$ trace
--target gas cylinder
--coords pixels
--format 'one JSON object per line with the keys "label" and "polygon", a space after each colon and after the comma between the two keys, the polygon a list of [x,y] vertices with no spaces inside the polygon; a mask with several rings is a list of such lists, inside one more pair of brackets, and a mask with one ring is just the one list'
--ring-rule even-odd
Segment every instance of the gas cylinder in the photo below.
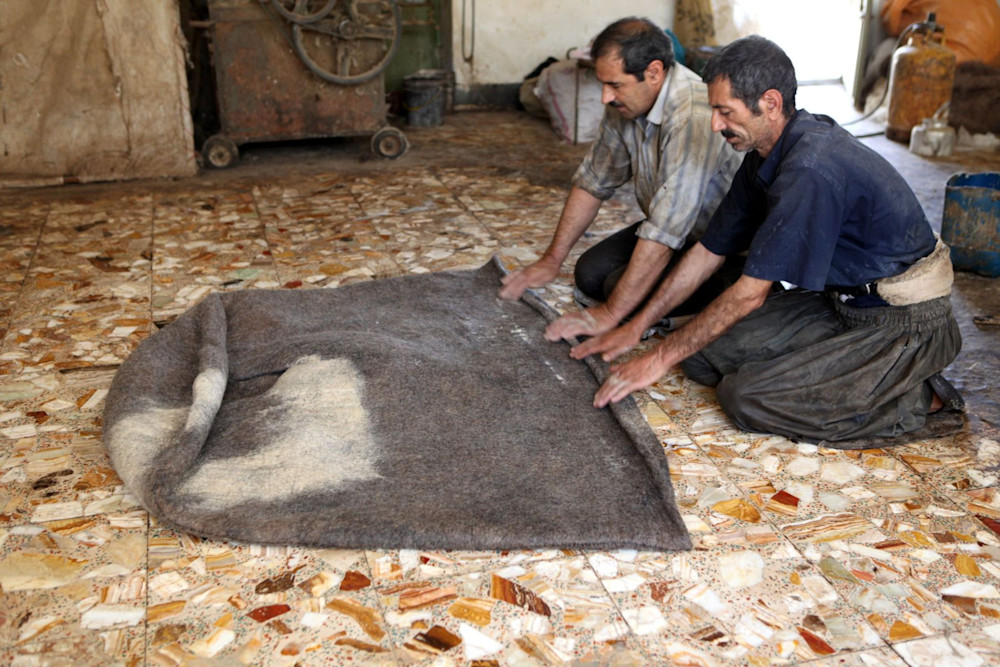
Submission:
{"label": "gas cylinder", "polygon": [[935,22],[935,13],[930,13],[927,21],[913,24],[907,27],[899,41],[907,40],[905,44],[896,49],[892,56],[889,83],[889,104],[886,136],[892,140],[908,143],[912,128],[922,123],[923,119],[932,117],[944,105],[950,102],[955,73],[956,55],[944,44],[944,27]]}

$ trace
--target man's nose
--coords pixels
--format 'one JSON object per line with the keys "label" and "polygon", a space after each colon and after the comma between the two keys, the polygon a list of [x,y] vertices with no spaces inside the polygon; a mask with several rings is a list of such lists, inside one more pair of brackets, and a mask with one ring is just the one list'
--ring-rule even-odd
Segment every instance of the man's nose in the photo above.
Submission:
{"label": "man's nose", "polygon": [[601,101],[603,105],[607,105],[615,99],[614,89],[610,86],[602,86],[602,94]]}
{"label": "man's nose", "polygon": [[725,124],[720,113],[717,110],[713,110],[711,117],[711,130],[714,132],[719,132],[725,128]]}

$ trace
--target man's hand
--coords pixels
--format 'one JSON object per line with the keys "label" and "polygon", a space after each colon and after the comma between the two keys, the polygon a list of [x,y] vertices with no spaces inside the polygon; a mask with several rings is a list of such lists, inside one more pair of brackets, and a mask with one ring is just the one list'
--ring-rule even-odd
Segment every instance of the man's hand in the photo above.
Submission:
{"label": "man's hand", "polygon": [[618,324],[618,320],[604,304],[574,312],[565,314],[549,324],[545,331],[545,339],[553,342],[582,335],[595,336],[613,329]]}
{"label": "man's hand", "polygon": [[601,354],[604,361],[609,362],[632,349],[639,344],[643,331],[635,331],[635,325],[631,322],[596,336],[572,348],[569,355],[575,359],[582,359],[592,354]]}
{"label": "man's hand", "polygon": [[626,363],[611,367],[609,376],[595,396],[594,406],[600,408],[611,402],[618,402],[633,391],[649,386],[678,363],[717,340],[734,325],[762,305],[769,294],[773,282],[743,275],[704,310],[682,328],[672,333],[649,352]]}
{"label": "man's hand", "polygon": [[499,297],[506,300],[518,300],[526,289],[541,287],[549,283],[558,276],[561,263],[545,255],[537,261],[521,269],[512,272],[502,277],[501,282],[503,286],[498,293]]}
{"label": "man's hand", "polygon": [[670,365],[664,362],[657,347],[643,355],[624,364],[612,366],[610,370],[610,374],[595,396],[593,405],[597,408],[602,408],[611,403],[617,403],[636,390],[642,389],[654,383],[670,369]]}

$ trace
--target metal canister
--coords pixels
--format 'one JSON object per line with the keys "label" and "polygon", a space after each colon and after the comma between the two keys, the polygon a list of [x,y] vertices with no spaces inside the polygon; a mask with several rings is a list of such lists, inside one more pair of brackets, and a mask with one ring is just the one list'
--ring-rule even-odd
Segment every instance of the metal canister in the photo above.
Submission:
{"label": "metal canister", "polygon": [[910,25],[903,34],[906,38],[906,43],[895,51],[892,58],[889,82],[889,105],[886,136],[896,141],[909,142],[912,129],[925,119],[933,116],[938,109],[950,102],[955,75],[956,55],[945,46],[944,28],[935,21],[935,14],[931,13],[927,21]]}

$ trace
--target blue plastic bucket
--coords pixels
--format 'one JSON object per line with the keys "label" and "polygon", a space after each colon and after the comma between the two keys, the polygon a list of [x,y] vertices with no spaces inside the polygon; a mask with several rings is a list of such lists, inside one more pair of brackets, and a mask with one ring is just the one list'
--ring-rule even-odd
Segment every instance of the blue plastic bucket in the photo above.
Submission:
{"label": "blue plastic bucket", "polygon": [[989,276],[1000,276],[1000,173],[988,172],[973,174],[962,173],[953,176],[947,181],[941,237],[951,248],[952,261],[955,268],[975,272]]}

